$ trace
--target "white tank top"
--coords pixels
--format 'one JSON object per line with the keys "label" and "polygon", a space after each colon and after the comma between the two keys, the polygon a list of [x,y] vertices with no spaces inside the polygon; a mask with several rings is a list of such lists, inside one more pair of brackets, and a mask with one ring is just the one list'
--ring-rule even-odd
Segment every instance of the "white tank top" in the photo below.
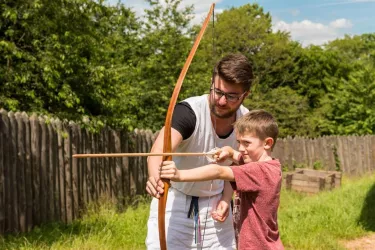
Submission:
{"label": "white tank top", "polygon": [[[193,134],[187,139],[182,141],[182,142],[176,150],[176,152],[207,152],[216,147],[230,146],[236,149],[237,147],[235,132],[231,132],[230,136],[224,139],[220,139],[215,132],[214,127],[210,118],[210,110],[208,100],[208,94],[200,96],[193,97],[183,100],[191,106],[196,116],[196,125]],[[211,181],[197,182],[171,182],[172,187],[188,195],[202,197],[215,195],[220,193],[223,191],[224,181],[220,180],[214,180],[211,187]],[[173,157],[174,160],[178,169],[190,169],[210,164],[209,160],[204,156],[194,156],[190,157]],[[242,105],[241,105],[236,114],[236,119],[237,119],[250,111]]]}

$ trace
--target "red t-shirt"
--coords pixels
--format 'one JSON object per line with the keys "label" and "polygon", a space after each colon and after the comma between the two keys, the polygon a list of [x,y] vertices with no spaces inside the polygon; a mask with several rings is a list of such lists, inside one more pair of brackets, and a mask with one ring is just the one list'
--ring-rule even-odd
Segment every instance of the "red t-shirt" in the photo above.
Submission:
{"label": "red t-shirt", "polygon": [[281,184],[282,180],[281,166],[279,161],[275,159],[270,161],[260,162],[253,162],[238,166],[231,166],[234,174],[235,182],[231,182],[232,186],[235,191],[235,197],[233,213],[233,217],[238,249],[253,249],[257,250],[268,249],[275,250],[284,249],[279,234],[277,219],[277,213],[279,205]]}

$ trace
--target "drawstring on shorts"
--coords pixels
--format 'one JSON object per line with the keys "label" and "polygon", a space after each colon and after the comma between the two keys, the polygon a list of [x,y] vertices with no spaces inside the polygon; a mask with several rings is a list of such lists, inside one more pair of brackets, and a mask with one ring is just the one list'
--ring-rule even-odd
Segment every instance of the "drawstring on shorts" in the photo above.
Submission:
{"label": "drawstring on shorts", "polygon": [[187,217],[190,218],[194,218],[195,239],[195,244],[197,244],[201,242],[202,241],[201,236],[200,224],[198,198],[199,200],[199,197],[193,196],[192,197]]}

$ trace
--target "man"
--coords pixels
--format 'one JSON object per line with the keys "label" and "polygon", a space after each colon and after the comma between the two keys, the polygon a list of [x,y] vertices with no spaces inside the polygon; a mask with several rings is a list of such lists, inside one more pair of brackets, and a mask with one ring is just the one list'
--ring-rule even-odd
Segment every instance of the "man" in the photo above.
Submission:
{"label": "man", "polygon": [[[249,111],[242,104],[243,100],[248,96],[253,78],[252,68],[246,57],[240,54],[230,54],[221,59],[214,68],[210,94],[189,98],[176,105],[172,122],[171,140],[173,152],[207,152],[217,147],[229,146],[236,147],[236,140],[232,123]],[[201,182],[171,182],[166,207],[166,233],[168,249],[236,249],[231,213],[223,213],[230,218],[220,223],[213,220],[211,214],[213,207],[221,211],[229,211],[229,206],[233,191],[229,183],[219,180]],[[151,204],[146,243],[148,249],[159,249],[158,218],[158,199],[163,191],[163,184],[160,178],[159,168],[162,162],[162,157],[149,157],[148,162],[149,177],[146,188],[147,192],[154,197]],[[210,160],[205,157],[174,157],[173,160],[180,169],[189,169],[208,164]],[[163,151],[164,128],[162,128],[151,150],[154,154]]]}

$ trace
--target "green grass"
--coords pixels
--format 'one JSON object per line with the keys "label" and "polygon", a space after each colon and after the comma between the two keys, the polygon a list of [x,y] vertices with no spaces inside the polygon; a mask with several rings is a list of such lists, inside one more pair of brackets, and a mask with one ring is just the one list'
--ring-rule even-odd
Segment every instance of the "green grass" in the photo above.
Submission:
{"label": "green grass", "polygon": [[0,237],[0,249],[81,249],[144,249],[144,242],[147,229],[147,223],[150,199],[141,197],[141,201],[136,208],[130,205],[125,212],[121,213],[116,212],[116,207],[109,202],[101,202],[101,207],[90,206],[81,220],[78,220],[69,225],[58,223],[49,224],[35,229],[31,232],[24,235]]}
{"label": "green grass", "polygon": [[[362,236],[375,231],[375,175],[369,175],[360,179],[354,180],[344,179],[342,187],[333,191],[310,196],[284,190],[282,192],[279,214],[279,220],[281,237],[286,249],[312,249],[316,250],[323,249],[343,249],[339,242]],[[102,202],[100,207],[91,206],[87,211],[82,219],[68,225],[56,223],[43,226],[34,230],[30,233],[24,235],[0,237],[0,249],[145,249],[144,243],[147,229],[146,224],[148,217],[150,199],[143,199],[136,208],[132,205],[123,213],[116,212],[116,208],[108,202]]]}
{"label": "green grass", "polygon": [[283,190],[279,213],[279,220],[281,237],[286,249],[343,249],[339,243],[343,240],[347,240],[359,237],[375,231],[375,175],[370,175],[363,178],[355,180],[350,180],[344,179],[342,187],[333,191],[327,192],[323,192],[313,196],[302,195],[298,193]]}

